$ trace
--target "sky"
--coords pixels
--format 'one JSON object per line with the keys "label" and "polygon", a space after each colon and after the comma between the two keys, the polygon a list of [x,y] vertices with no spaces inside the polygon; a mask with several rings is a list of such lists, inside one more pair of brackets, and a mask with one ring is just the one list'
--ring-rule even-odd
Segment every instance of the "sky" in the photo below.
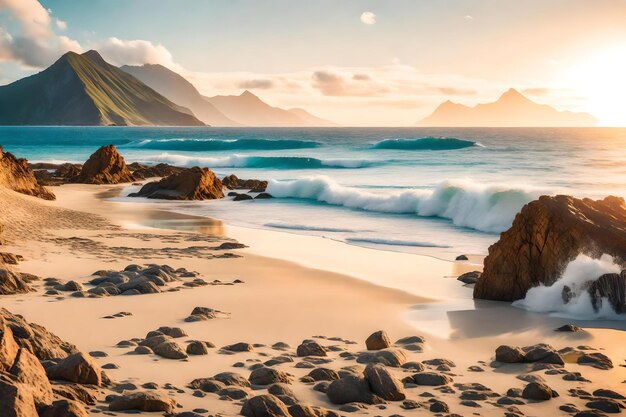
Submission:
{"label": "sky", "polygon": [[0,0],[0,85],[43,70],[69,49],[78,52],[96,48],[112,65],[160,63],[188,78],[204,95],[239,94],[247,88],[270,104],[281,107],[302,107],[319,116],[350,126],[409,126],[431,113],[438,104],[446,100],[472,105],[493,100],[513,86],[533,100],[564,110],[587,111],[599,118],[602,125],[626,125],[626,112],[623,105],[626,89],[626,0],[380,0]]}

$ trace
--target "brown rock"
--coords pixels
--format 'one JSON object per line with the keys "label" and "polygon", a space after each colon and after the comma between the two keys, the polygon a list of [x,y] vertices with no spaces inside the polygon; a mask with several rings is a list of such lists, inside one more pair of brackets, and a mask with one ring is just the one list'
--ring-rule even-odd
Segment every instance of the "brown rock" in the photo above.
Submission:
{"label": "brown rock", "polygon": [[379,350],[387,348],[391,346],[391,341],[387,334],[382,330],[375,332],[369,336],[366,340],[366,346],[368,350]]}
{"label": "brown rock", "polygon": [[33,172],[25,159],[19,159],[10,153],[4,152],[0,145],[0,187],[4,187],[20,193],[37,197],[48,200],[55,200],[55,195],[47,189],[39,184]]}
{"label": "brown rock", "polygon": [[216,199],[223,198],[222,183],[209,168],[205,168],[193,167],[171,175],[158,181],[149,183],[143,186],[139,192],[130,194],[131,197],[145,197],[155,199],[178,200],[197,200]]}
{"label": "brown rock", "polygon": [[13,333],[11,329],[7,324],[4,318],[0,316],[0,371],[8,371],[13,364],[18,353],[19,348],[13,336]]}
{"label": "brown rock", "polygon": [[38,416],[33,397],[30,389],[22,384],[17,384],[6,376],[0,373],[0,409],[2,417],[34,417]]}
{"label": "brown rock", "polygon": [[614,273],[601,275],[597,280],[590,283],[587,290],[591,297],[592,305],[595,311],[599,311],[602,307],[603,299],[606,299],[614,311],[619,314],[626,313],[626,270],[622,270],[620,274]]}
{"label": "brown rock", "polygon": [[529,289],[540,284],[551,285],[560,277],[564,267],[581,253],[593,255],[608,254],[616,258],[620,262],[626,261],[626,202],[621,198],[609,196],[602,200],[579,199],[563,195],[552,197],[544,196],[526,205],[516,217],[511,228],[500,235],[500,240],[489,248],[489,255],[485,258],[483,274],[474,289],[474,298],[511,301],[523,298]]}
{"label": "brown rock", "polygon": [[369,364],[364,371],[364,375],[370,386],[373,393],[384,400],[395,401],[400,401],[406,399],[402,383],[389,372],[384,366],[376,364]]}
{"label": "brown rock", "polygon": [[135,392],[137,393],[126,394],[118,397],[109,404],[109,411],[117,411],[136,410],[150,412],[162,411],[170,413],[176,405],[176,402],[172,399],[153,392]]}
{"label": "brown rock", "polygon": [[244,403],[240,413],[246,417],[291,417],[287,408],[276,396],[269,394],[252,397]]}
{"label": "brown rock", "polygon": [[76,183],[97,184],[113,184],[131,182],[135,180],[127,166],[123,158],[117,151],[114,145],[108,145],[100,148],[93,154],[89,158],[82,167],[81,172],[70,181]]}
{"label": "brown rock", "polygon": [[52,385],[52,390],[55,396],[75,401],[88,405],[94,405],[97,399],[96,392],[82,385],[73,383],[56,383]]}
{"label": "brown rock", "polygon": [[326,393],[330,401],[335,404],[345,404],[355,402],[369,404],[376,404],[382,401],[372,393],[369,383],[364,377],[349,375],[331,382],[327,389]]}
{"label": "brown rock", "polygon": [[46,370],[49,378],[55,380],[62,380],[84,384],[89,384],[101,386],[102,382],[101,370],[97,363],[89,356],[81,352],[78,352],[67,357],[57,364],[50,367]]}
{"label": "brown rock", "polygon": [[[133,171],[133,176],[137,179],[143,179],[157,177],[166,177],[178,173],[185,170],[185,168],[176,167],[165,163],[160,163],[154,166],[140,166]],[[128,168],[134,168],[130,164]]]}
{"label": "brown rock", "polygon": [[312,356],[318,356],[323,357],[327,356],[326,350],[323,346],[316,342],[312,341],[305,341],[297,347],[297,356],[301,357]]}
{"label": "brown rock", "polygon": [[65,399],[56,401],[50,406],[44,408],[42,412],[40,412],[40,417],[88,417],[87,413],[81,404],[70,400]]}
{"label": "brown rock", "polygon": [[80,174],[82,165],[77,164],[65,163],[60,165],[59,165],[54,174],[55,177],[62,178],[68,180]]}
{"label": "brown rock", "polygon": [[29,386],[34,400],[37,405],[52,403],[53,391],[45,371],[39,360],[26,349],[21,348],[18,353],[14,362],[9,372],[15,376],[16,382]]}
{"label": "brown rock", "polygon": [[30,287],[19,272],[14,272],[7,269],[0,269],[0,295],[6,295],[27,293],[33,290]]}

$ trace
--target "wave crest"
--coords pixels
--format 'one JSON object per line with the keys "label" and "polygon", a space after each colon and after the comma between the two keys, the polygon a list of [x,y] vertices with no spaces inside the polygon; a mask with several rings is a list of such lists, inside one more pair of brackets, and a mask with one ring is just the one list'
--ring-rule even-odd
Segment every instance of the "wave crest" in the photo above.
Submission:
{"label": "wave crest", "polygon": [[424,138],[414,139],[391,139],[383,140],[371,146],[370,149],[408,150],[450,150],[461,149],[476,146],[481,146],[477,142],[454,138],[447,138],[425,137]]}
{"label": "wave crest", "polygon": [[363,159],[321,159],[308,157],[292,156],[263,156],[233,155],[222,157],[197,157],[167,153],[163,153],[157,156],[145,157],[142,162],[155,163],[168,163],[173,165],[186,167],[199,166],[214,168],[262,168],[285,169],[311,169],[334,168],[338,169],[345,168],[364,168],[378,165],[385,162]]}
{"label": "wave crest", "polygon": [[126,145],[127,147],[158,150],[189,151],[210,151],[233,150],[275,150],[298,149],[315,148],[322,145],[320,142],[290,139],[279,139],[275,140],[265,139],[233,139],[229,140],[211,139],[149,139],[133,142]]}
{"label": "wave crest", "polygon": [[488,186],[468,181],[446,181],[441,183],[433,190],[409,190],[392,193],[380,193],[342,186],[326,176],[318,176],[300,179],[284,181],[270,180],[267,191],[275,197],[308,199],[348,208],[387,213],[414,214],[419,216],[438,217],[451,220],[455,225],[492,233],[502,232],[510,227],[515,216],[525,204],[537,198],[546,192],[526,187],[511,187],[495,185]]}

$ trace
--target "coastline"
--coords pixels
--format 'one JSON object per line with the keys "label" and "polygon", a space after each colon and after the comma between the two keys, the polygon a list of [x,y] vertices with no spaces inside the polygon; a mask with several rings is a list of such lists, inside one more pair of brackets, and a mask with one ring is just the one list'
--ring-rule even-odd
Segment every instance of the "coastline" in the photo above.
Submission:
{"label": "coastline", "polygon": [[[118,382],[172,384],[185,392],[169,391],[187,409],[202,407],[229,415],[239,414],[240,404],[213,396],[197,397],[183,387],[195,378],[206,377],[231,368],[236,361],[262,359],[272,351],[247,352],[236,356],[215,353],[181,362],[127,354],[126,350],[114,347],[119,340],[142,336],[160,326],[181,326],[192,338],[211,340],[217,347],[242,341],[267,345],[282,341],[294,346],[316,335],[349,339],[361,344],[370,333],[383,328],[394,340],[416,334],[427,337],[422,352],[410,353],[420,360],[449,357],[455,361],[454,380],[458,383],[478,381],[493,388],[525,385],[514,374],[529,372],[517,366],[513,374],[488,367],[499,344],[524,345],[548,342],[558,349],[568,346],[592,345],[615,359],[616,367],[609,372],[568,363],[593,381],[619,392],[626,377],[626,368],[618,366],[624,359],[624,351],[617,339],[626,337],[622,330],[593,328],[595,323],[582,334],[554,333],[555,326],[572,321],[512,309],[508,303],[479,303],[467,298],[468,290],[453,277],[455,264],[430,257],[369,249],[317,237],[234,227],[217,221],[163,211],[152,204],[107,202],[100,199],[113,195],[120,186],[68,185],[54,188],[58,200],[49,203],[26,196],[15,196],[30,211],[44,207],[88,213],[103,218],[110,228],[88,227],[88,219],[73,228],[46,231],[55,238],[36,246],[27,240],[10,242],[4,249],[26,256],[17,269],[42,276],[85,282],[96,269],[121,269],[132,263],[164,263],[197,271],[208,281],[242,279],[244,283],[236,286],[220,285],[150,295],[88,299],[66,297],[60,300],[37,293],[3,297],[3,307],[45,327],[85,351],[104,351],[109,355],[96,361],[120,365],[107,373]],[[212,234],[217,242],[235,238],[250,247],[233,251],[244,257],[232,259],[209,258],[186,253],[190,244],[180,236]],[[550,402],[524,405],[519,408],[540,415],[552,412],[556,401],[564,404],[572,399],[564,395],[570,385],[557,375],[549,377],[549,384],[563,395]],[[182,321],[194,306],[209,306],[229,313],[229,317],[190,324]],[[300,384],[292,388],[301,400],[330,406],[325,396]],[[453,412],[468,413],[468,408],[460,404],[457,397],[445,398]],[[101,318],[119,311],[131,311],[133,316],[110,320]],[[300,378],[309,371],[287,364],[285,370]],[[501,408],[484,406],[482,415],[501,415]],[[152,256],[140,258],[132,252],[140,248],[154,250]],[[66,244],[76,238],[98,243],[85,246]],[[398,404],[388,404],[389,414],[405,412]],[[465,370],[474,365],[486,369],[478,375]],[[395,276],[399,269],[406,275]]]}

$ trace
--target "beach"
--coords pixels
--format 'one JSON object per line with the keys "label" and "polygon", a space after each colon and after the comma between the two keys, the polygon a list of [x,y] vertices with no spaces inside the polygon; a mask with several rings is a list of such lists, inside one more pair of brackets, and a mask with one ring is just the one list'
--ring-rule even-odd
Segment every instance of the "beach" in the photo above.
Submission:
{"label": "beach", "polygon": [[[165,211],[162,204],[116,202],[123,185],[66,185],[53,188],[58,200],[50,202],[11,192],[0,212],[7,242],[2,250],[24,256],[17,269],[40,276],[87,284],[96,270],[121,270],[131,264],[159,264],[195,271],[207,282],[218,280],[229,285],[209,285],[153,294],[79,299],[66,294],[44,295],[43,282],[36,283],[37,292],[3,297],[2,307],[42,326],[86,352],[105,352],[107,356],[95,358],[99,365],[114,363],[119,367],[105,371],[117,383],[130,383],[141,390],[141,385],[152,381],[181,405],[180,411],[207,409],[211,414],[238,415],[242,402],[188,388],[190,381],[230,370],[248,377],[251,365],[286,353],[270,347],[280,341],[288,344],[287,354],[307,338],[333,348],[328,353],[329,363],[319,365],[336,370],[358,364],[340,353],[365,351],[364,341],[373,331],[384,330],[393,341],[410,336],[422,336],[425,340],[418,350],[406,350],[408,361],[449,360],[442,369],[456,383],[480,383],[499,395],[471,406],[461,404],[461,388],[438,392],[428,385],[406,388],[406,397],[417,404],[410,412],[429,416],[426,391],[448,404],[450,412],[465,415],[479,411],[481,415],[502,415],[506,406],[495,401],[510,388],[523,388],[526,384],[517,375],[538,375],[560,396],[544,402],[525,402],[514,406],[526,415],[555,415],[561,405],[572,404],[584,410],[586,400],[568,395],[568,389],[580,388],[589,391],[601,388],[622,392],[626,376],[623,322],[576,322],[518,310],[503,302],[473,302],[470,291],[455,276],[480,266],[417,255],[364,248],[318,237],[237,227],[214,220]],[[491,368],[498,345],[527,346],[545,342],[557,349],[587,345],[611,358],[615,366],[608,371],[566,362],[567,372],[580,372],[592,382],[564,381],[561,374],[544,375],[545,370],[533,371],[525,363]],[[146,333],[162,326],[180,327],[188,336],[176,340],[184,347],[186,340],[206,340],[217,346],[205,355],[174,361],[153,355],[131,355],[132,348],[116,347],[119,341],[145,337]],[[294,376],[292,388],[299,401],[332,409],[341,409],[310,384],[297,382],[311,370],[297,365],[301,357],[274,366]],[[359,413],[382,415],[405,414],[413,405],[404,401],[358,409]],[[195,322],[183,321],[198,305],[222,311],[215,319]],[[254,344],[252,351],[226,354],[218,348],[240,342]],[[576,323],[586,330],[580,333],[558,333],[553,330],[564,323]],[[235,250],[214,250],[218,245],[235,239],[249,247]],[[103,397],[89,412],[95,415],[107,409]],[[412,374],[408,369],[393,368],[399,379]],[[119,312],[131,312],[130,316],[105,318]],[[436,370],[442,364],[436,361],[427,367]],[[238,257],[222,257],[225,252],[235,253]],[[252,395],[266,392],[258,386]]]}

